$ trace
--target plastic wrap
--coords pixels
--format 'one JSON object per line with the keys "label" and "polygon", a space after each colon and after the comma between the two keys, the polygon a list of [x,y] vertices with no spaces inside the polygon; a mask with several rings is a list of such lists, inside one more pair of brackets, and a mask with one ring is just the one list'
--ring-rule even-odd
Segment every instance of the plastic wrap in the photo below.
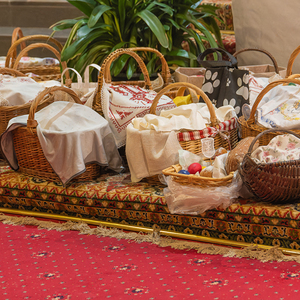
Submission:
{"label": "plastic wrap", "polygon": [[164,194],[169,210],[171,214],[184,214],[197,215],[214,208],[219,207],[226,208],[232,204],[240,195],[240,191],[243,185],[242,180],[238,172],[235,172],[232,182],[226,186],[202,188],[191,185],[182,185],[172,180],[171,176],[166,177],[165,180],[168,186],[167,188],[164,188]]}

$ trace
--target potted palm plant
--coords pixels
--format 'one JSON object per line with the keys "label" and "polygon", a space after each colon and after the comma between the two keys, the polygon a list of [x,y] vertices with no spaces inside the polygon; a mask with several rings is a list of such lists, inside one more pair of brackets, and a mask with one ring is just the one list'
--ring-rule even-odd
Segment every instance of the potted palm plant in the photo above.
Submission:
{"label": "potted palm plant", "polygon": [[[84,0],[68,0],[68,2],[76,7],[83,13],[82,17],[60,21],[52,26],[53,32],[70,29],[70,33],[62,51],[62,60],[67,62],[68,66],[76,69],[82,74],[87,65],[92,63],[101,64],[108,54],[119,48],[130,47],[150,47],[158,49],[165,57],[169,65],[184,66],[197,66],[196,58],[199,53],[204,51],[206,46],[215,47],[222,45],[219,29],[215,20],[215,7],[210,5],[200,5],[202,1],[190,0]],[[112,74],[117,75],[126,66],[127,78],[131,78],[137,67],[134,60],[124,55],[117,60],[112,66]],[[154,53],[148,53],[145,60],[150,75],[159,69],[159,60]],[[183,41],[188,45],[189,51],[182,49]]]}

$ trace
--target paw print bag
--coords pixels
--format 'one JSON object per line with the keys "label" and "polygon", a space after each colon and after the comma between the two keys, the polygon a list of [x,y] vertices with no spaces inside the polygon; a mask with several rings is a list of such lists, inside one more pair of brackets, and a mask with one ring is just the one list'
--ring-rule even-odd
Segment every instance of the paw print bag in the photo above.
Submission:
{"label": "paw print bag", "polygon": [[[249,104],[249,70],[239,70],[237,64],[237,59],[232,55],[226,51],[220,48],[211,48],[206,50],[197,57],[197,60],[200,65],[206,68],[206,71],[203,84],[202,89],[207,95],[213,104],[218,108],[225,105],[232,105],[235,109],[236,113],[239,118],[242,114],[242,106],[245,104]],[[218,56],[218,60],[205,60],[206,56],[217,52]],[[227,56],[229,60],[223,60],[219,54],[223,54],[223,58]]]}

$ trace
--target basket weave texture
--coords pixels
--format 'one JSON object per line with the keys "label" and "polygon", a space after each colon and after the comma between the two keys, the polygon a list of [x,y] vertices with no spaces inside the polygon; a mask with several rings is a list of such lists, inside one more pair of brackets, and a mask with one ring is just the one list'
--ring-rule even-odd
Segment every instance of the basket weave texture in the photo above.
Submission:
{"label": "basket weave texture", "polygon": [[[188,88],[195,91],[199,95],[200,95],[205,102],[207,106],[210,113],[210,126],[206,129],[219,129],[221,122],[217,118],[214,108],[210,100],[207,96],[201,89],[194,85],[186,82],[182,83],[179,82],[170,84],[163,88],[157,95],[153,101],[152,105],[150,109],[150,113],[155,114],[157,105],[161,97],[166,94],[169,90],[173,89],[177,89],[179,91],[183,91],[179,88],[183,87]],[[216,149],[222,147],[228,150],[234,149],[238,141],[238,133],[237,128],[233,128],[226,133],[217,133],[214,137],[214,144]],[[201,135],[197,138],[193,134],[193,138],[188,140],[183,140],[179,139],[179,142],[182,148],[191,152],[195,154],[199,154],[202,152]]]}
{"label": "basket weave texture", "polygon": [[[273,88],[281,84],[295,83],[299,85],[300,81],[296,79],[287,78],[287,79],[278,80],[271,83],[261,91],[256,100],[251,110],[250,116],[248,120],[245,120],[244,116],[240,117],[238,120],[240,127],[241,138],[245,138],[250,136],[255,137],[262,132],[266,131],[268,128],[260,125],[255,122],[255,114],[258,106],[260,102],[264,96],[268,92]],[[272,130],[260,137],[259,142],[260,145],[268,145],[271,139],[280,133],[280,131]],[[300,134],[300,130],[292,130],[295,134]]]}
{"label": "basket weave texture", "polygon": [[[32,73],[36,75],[32,78],[37,81],[56,80],[60,80],[61,74],[61,67],[58,65],[37,66],[23,67],[19,67],[19,62],[23,56],[27,56],[29,51],[36,48],[46,48],[52,52],[60,62],[63,70],[67,68],[66,62],[61,62],[61,52],[63,47],[61,43],[55,39],[46,35],[37,35],[27,36],[23,37],[22,34],[19,34],[20,38],[19,39],[12,37],[12,44],[8,51],[6,56],[5,67],[12,68],[21,72],[25,74],[28,73]],[[35,41],[37,40],[47,41],[44,43],[33,43],[25,47],[27,41]],[[20,44],[21,46],[21,51],[17,56],[17,49]],[[47,43],[51,42],[57,48],[55,48]],[[69,74],[66,74],[67,79],[69,79]]]}
{"label": "basket weave texture", "polygon": [[[82,104],[76,93],[69,89],[64,87],[53,87],[46,89],[38,95],[32,103],[30,109],[27,123],[27,127],[19,127],[12,131],[15,151],[19,166],[19,171],[28,175],[55,182],[60,182],[60,179],[54,171],[44,155],[36,131],[37,122],[34,118],[36,110],[40,102],[43,101],[44,97],[53,98],[52,92],[59,90],[68,93],[76,103]],[[94,163],[86,165],[86,171],[72,179],[71,182],[88,181],[96,179],[100,175],[101,167],[97,164]]]}
{"label": "basket weave texture", "polygon": [[255,142],[264,136],[269,134],[272,132],[276,132],[277,134],[288,133],[292,134],[300,139],[300,135],[296,134],[292,131],[286,130],[276,130],[271,129],[263,132],[256,136],[256,137],[252,142],[247,153],[244,158],[239,171],[241,175],[243,182],[254,195],[264,201],[271,203],[290,203],[299,199],[300,191],[300,160],[294,160],[282,162],[270,163],[256,163],[251,157],[251,153]]}

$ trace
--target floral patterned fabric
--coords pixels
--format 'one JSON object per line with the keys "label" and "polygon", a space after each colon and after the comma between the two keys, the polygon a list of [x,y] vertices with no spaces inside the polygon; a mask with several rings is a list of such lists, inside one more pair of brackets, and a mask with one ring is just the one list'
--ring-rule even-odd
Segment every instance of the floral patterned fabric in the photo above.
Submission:
{"label": "floral patterned fabric", "polygon": [[298,160],[300,157],[300,139],[291,134],[287,134],[283,135],[279,135],[273,138],[267,146],[261,146],[256,149],[250,156],[255,159],[256,162],[261,163],[270,163],[287,161],[294,160]]}

